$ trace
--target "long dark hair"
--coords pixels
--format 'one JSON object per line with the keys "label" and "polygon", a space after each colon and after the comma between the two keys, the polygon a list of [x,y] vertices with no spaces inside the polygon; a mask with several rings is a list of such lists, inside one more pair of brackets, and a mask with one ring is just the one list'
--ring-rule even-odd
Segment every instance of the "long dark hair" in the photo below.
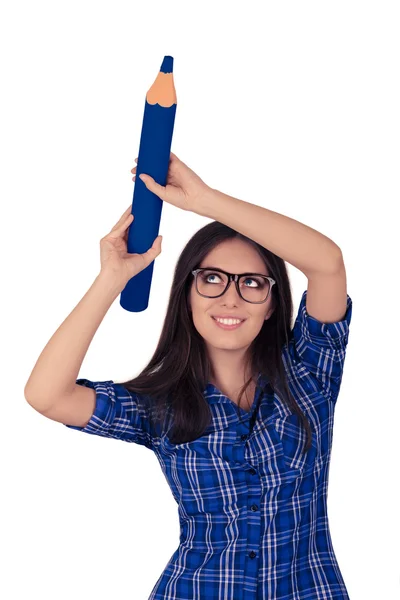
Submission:
{"label": "long dark hair", "polygon": [[210,423],[211,413],[203,393],[210,379],[212,369],[204,341],[193,324],[188,298],[193,280],[192,270],[197,269],[205,256],[215,247],[226,240],[236,238],[251,244],[263,259],[270,275],[276,282],[271,290],[274,312],[264,323],[259,333],[248,348],[245,369],[251,376],[240,390],[238,404],[248,387],[260,373],[266,375],[271,388],[280,381],[284,392],[284,400],[299,417],[307,432],[306,442],[303,453],[311,447],[311,426],[289,390],[281,355],[284,344],[288,344],[288,336],[291,330],[293,307],[289,278],[284,260],[277,256],[254,241],[218,221],[213,221],[197,231],[187,243],[176,264],[165,320],[157,347],[148,365],[133,379],[119,383],[127,389],[147,399],[151,423],[154,415],[158,422],[165,421],[169,408],[174,409],[173,430],[167,435],[172,443],[179,444],[194,440],[201,436]]}

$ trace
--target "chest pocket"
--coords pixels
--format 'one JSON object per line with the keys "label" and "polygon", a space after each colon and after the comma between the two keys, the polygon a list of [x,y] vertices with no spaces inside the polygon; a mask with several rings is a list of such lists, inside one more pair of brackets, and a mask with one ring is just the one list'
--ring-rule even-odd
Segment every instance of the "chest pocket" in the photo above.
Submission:
{"label": "chest pocket", "polygon": [[284,464],[287,470],[299,471],[299,474],[304,474],[313,471],[318,452],[317,434],[314,429],[313,423],[309,420],[312,431],[312,437],[310,449],[303,453],[307,437],[307,433],[299,417],[296,413],[292,413],[282,418],[277,418],[274,424],[276,432],[278,436],[282,451],[282,456]]}

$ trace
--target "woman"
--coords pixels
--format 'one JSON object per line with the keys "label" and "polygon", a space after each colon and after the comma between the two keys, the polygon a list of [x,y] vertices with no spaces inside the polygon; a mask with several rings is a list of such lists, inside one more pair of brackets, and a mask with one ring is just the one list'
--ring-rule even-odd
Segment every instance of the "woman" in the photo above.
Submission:
{"label": "woman", "polygon": [[[101,243],[101,273],[82,301],[54,335],[36,365],[26,389],[26,399],[45,416],[80,431],[142,444],[155,452],[178,505],[181,530],[180,543],[154,587],[148,600],[218,598],[226,600],[349,598],[331,543],[327,514],[327,490],[334,412],[342,377],[353,303],[347,294],[345,269],[340,248],[326,236],[288,217],[226,195],[209,187],[172,152],[165,188],[146,175],[143,183],[164,201],[214,220],[196,233],[183,250],[176,267],[164,326],[153,358],[138,376],[126,382],[75,380],[91,340],[104,315],[131,277],[147,266],[161,253],[160,235],[145,255],[127,254],[127,230],[132,220],[130,207]],[[292,328],[293,307],[285,260],[301,270],[309,281]],[[84,324],[85,338],[78,344],[72,333]],[[54,395],[56,380],[62,376],[65,392]],[[223,318],[238,319],[240,325],[234,326]],[[71,364],[64,358],[72,353]]]}

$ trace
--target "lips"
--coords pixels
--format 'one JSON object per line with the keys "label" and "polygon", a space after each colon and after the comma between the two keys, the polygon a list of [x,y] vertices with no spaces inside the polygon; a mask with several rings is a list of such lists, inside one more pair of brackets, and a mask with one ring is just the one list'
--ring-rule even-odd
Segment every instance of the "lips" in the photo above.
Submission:
{"label": "lips", "polygon": [[215,324],[219,327],[226,330],[233,330],[239,328],[245,321],[246,320],[242,320],[240,323],[231,325],[226,325],[222,323],[217,321],[215,317],[211,317]]}
{"label": "lips", "polygon": [[217,319],[217,318],[224,319],[233,319],[237,320],[238,319],[242,321],[246,319],[239,317],[235,316],[223,315],[211,315],[212,318]]}

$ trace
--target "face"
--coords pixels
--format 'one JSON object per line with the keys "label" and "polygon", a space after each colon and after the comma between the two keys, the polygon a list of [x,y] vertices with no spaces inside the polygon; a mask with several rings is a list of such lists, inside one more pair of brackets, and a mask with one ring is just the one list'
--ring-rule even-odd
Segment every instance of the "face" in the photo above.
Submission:
{"label": "face", "polygon": [[[196,291],[194,278],[190,292],[190,303],[194,325],[199,333],[203,338],[211,354],[215,354],[216,349],[245,352],[260,331],[266,319],[270,317],[273,311],[272,294],[271,290],[266,302],[259,304],[253,304],[245,301],[238,294],[235,283],[232,281],[226,292],[218,298],[208,298],[200,296]],[[265,275],[270,275],[262,259],[254,248],[242,240],[232,239],[223,242],[216,247],[204,258],[199,267],[216,267],[231,273],[259,273]],[[230,330],[224,330],[217,325],[212,316],[223,316],[228,314],[245,320],[238,328]]]}

